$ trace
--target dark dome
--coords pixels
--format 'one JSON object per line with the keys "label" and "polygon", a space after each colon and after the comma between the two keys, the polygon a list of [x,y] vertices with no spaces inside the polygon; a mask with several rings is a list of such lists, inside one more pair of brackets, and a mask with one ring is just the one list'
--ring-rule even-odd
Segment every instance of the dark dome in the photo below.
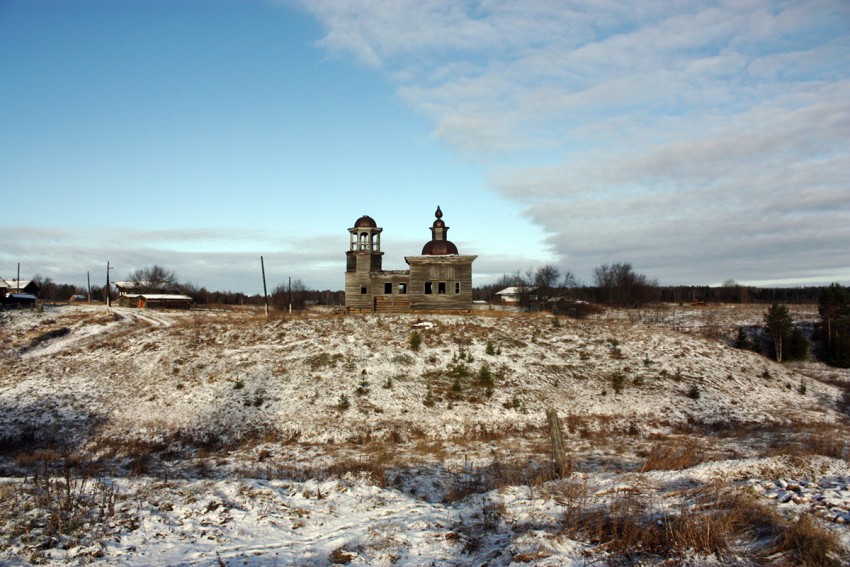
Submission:
{"label": "dark dome", "polygon": [[364,215],[355,222],[354,227],[357,228],[377,228],[377,225],[374,219],[367,215]]}
{"label": "dark dome", "polygon": [[459,253],[457,247],[452,242],[445,240],[432,240],[425,244],[422,251],[422,255],[458,255]]}

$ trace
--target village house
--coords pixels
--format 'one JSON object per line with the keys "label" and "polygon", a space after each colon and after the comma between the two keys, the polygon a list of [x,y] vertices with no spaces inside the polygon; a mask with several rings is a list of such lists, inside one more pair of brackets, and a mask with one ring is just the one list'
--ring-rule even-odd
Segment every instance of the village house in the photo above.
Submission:
{"label": "village house", "polygon": [[18,279],[6,280],[0,278],[0,304],[4,309],[9,308],[34,307],[36,303],[37,297],[40,287],[36,282],[28,280],[16,280]]}
{"label": "village house", "polygon": [[478,257],[474,255],[461,255],[455,245],[447,239],[448,227],[442,219],[443,214],[439,206],[435,213],[436,218],[431,227],[431,240],[425,243],[420,255],[404,257],[409,270],[382,270],[381,229],[373,219],[366,215],[360,217],[349,230],[350,236],[349,250],[346,254],[345,295],[346,307],[349,311],[398,313],[416,311],[471,311],[473,306],[472,293],[472,263]]}
{"label": "village house", "polygon": [[118,302],[120,306],[143,309],[152,308],[191,309],[194,302],[190,296],[180,294],[176,288],[163,287],[163,285],[149,282],[126,281],[114,282],[114,284],[118,291]]}

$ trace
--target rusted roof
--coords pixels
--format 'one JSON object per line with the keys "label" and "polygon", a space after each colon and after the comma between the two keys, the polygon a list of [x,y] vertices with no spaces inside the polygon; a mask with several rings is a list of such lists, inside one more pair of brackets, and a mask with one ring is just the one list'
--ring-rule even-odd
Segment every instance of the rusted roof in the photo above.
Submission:
{"label": "rusted roof", "polygon": [[459,253],[457,247],[451,241],[445,240],[431,240],[425,244],[422,250],[422,255],[458,255]]}
{"label": "rusted roof", "polygon": [[377,225],[374,219],[367,215],[363,215],[355,222],[354,227],[357,228],[377,228]]}

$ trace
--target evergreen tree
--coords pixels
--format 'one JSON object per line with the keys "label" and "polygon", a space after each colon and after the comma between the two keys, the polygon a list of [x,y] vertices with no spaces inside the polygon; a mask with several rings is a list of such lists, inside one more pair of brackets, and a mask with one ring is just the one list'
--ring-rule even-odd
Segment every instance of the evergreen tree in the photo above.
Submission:
{"label": "evergreen tree", "polygon": [[765,314],[764,319],[765,327],[773,342],[775,358],[779,362],[783,362],[783,350],[788,341],[793,322],[787,306],[774,302]]}
{"label": "evergreen tree", "polygon": [[837,283],[833,283],[828,287],[821,290],[818,303],[818,310],[821,317],[823,334],[826,345],[827,362],[840,367],[850,367],[850,294],[847,289]]}

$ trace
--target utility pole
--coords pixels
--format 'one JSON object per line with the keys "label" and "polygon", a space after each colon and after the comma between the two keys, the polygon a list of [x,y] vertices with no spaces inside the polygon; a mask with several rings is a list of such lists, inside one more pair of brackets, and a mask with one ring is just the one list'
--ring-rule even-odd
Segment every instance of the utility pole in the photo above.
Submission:
{"label": "utility pole", "polygon": [[269,303],[268,299],[266,279],[264,267],[264,263],[263,256],[261,256],[261,265],[263,284],[264,294],[265,310],[265,314],[267,318],[269,315]]}
{"label": "utility pole", "polygon": [[110,270],[112,269],[108,260],[107,264],[106,283],[106,304],[108,308],[111,307],[111,299],[110,276]]}
{"label": "utility pole", "polygon": [[291,285],[291,275],[288,279],[288,302],[289,312],[291,315],[292,311],[292,306]]}
{"label": "utility pole", "polygon": [[17,269],[16,292],[20,294],[20,263],[17,264]]}
{"label": "utility pole", "polygon": [[87,271],[87,302],[91,302],[91,290],[90,277],[90,273],[91,272]]}

